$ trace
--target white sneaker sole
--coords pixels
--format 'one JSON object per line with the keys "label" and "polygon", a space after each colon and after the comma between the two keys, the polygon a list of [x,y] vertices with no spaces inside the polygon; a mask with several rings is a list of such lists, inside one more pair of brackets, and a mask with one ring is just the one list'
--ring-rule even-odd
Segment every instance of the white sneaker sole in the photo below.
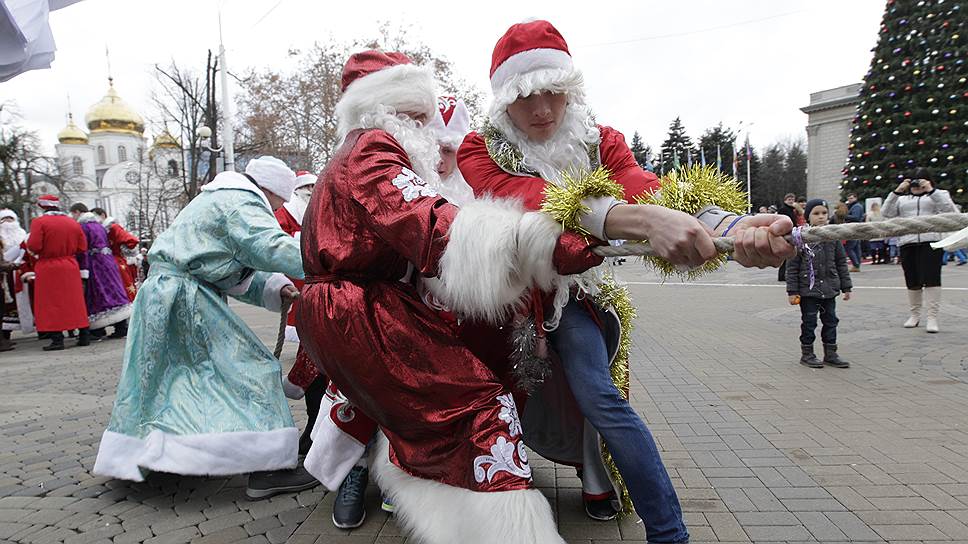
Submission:
{"label": "white sneaker sole", "polygon": [[363,515],[359,522],[354,525],[342,524],[338,523],[336,519],[334,514],[332,518],[332,521],[335,527],[345,530],[349,530],[357,528],[361,526],[364,522],[366,518],[366,512],[364,511]]}

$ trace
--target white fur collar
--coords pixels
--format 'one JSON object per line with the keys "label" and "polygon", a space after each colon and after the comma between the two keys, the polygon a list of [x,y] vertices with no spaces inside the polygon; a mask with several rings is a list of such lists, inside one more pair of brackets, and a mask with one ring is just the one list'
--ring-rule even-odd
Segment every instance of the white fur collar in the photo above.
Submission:
{"label": "white fur collar", "polygon": [[273,211],[267,198],[260,188],[242,174],[237,172],[227,172],[218,173],[213,180],[202,187],[202,191],[214,191],[226,189],[231,189],[248,191],[258,195],[269,211]]}
{"label": "white fur collar", "polygon": [[84,212],[78,217],[77,221],[80,223],[98,222],[97,216],[91,212]]}

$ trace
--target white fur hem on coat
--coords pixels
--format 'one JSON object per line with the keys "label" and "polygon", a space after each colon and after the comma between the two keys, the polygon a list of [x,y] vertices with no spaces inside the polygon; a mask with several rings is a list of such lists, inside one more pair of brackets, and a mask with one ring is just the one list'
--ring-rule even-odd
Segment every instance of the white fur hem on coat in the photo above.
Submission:
{"label": "white fur hem on coat", "polygon": [[294,426],[269,431],[247,432],[206,433],[193,435],[177,435],[155,430],[142,439],[107,430],[102,436],[95,464],[92,472],[96,475],[141,482],[144,478],[141,469],[195,476],[221,476],[293,468],[297,465],[299,432]]}
{"label": "white fur hem on coat", "polygon": [[101,312],[100,313],[88,316],[89,324],[89,329],[99,329],[107,326],[116,324],[128,319],[130,317],[132,309],[132,303],[127,304]]}
{"label": "white fur hem on coat", "polygon": [[389,445],[383,434],[379,433],[369,461],[371,474],[382,491],[394,503],[396,521],[406,533],[411,534],[417,542],[429,544],[487,544],[498,542],[505,544],[563,544],[564,540],[558,534],[555,520],[548,501],[538,489],[492,492],[477,492],[411,476],[389,461]]}

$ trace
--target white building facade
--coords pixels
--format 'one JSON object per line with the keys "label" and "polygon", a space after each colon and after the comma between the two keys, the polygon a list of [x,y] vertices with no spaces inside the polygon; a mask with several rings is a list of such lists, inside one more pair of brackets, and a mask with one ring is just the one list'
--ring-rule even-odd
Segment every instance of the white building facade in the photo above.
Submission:
{"label": "white building facade", "polygon": [[[88,110],[85,116],[86,132],[75,124],[73,117],[69,115],[68,125],[58,133],[58,143],[55,147],[60,171],[64,184],[61,193],[70,203],[81,202],[92,208],[99,206],[133,232],[149,222],[155,231],[168,226],[164,216],[159,223],[156,211],[157,203],[166,201],[166,195],[158,194],[180,181],[183,165],[183,155],[180,143],[166,131],[156,137],[151,147],[146,149],[143,118],[120,98],[109,78],[109,88],[105,96]],[[37,187],[38,193],[57,191],[49,187]]]}
{"label": "white building facade", "polygon": [[839,202],[843,170],[847,161],[850,132],[860,99],[859,94],[863,84],[857,83],[810,94],[810,104],[800,109],[809,116],[806,129],[808,138],[808,157],[807,194],[808,198],[822,198],[832,202]]}

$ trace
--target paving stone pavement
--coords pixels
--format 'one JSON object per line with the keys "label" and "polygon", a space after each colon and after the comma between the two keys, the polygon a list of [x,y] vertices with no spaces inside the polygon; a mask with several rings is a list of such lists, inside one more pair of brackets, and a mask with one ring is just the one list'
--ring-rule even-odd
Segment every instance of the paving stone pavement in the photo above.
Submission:
{"label": "paving stone pavement", "polygon": [[[968,267],[946,269],[941,334],[901,329],[905,303],[898,266],[867,266],[855,277],[855,299],[839,305],[841,354],[854,364],[850,369],[807,369],[797,364],[799,312],[789,305],[773,270],[745,270],[732,265],[693,284],[665,283],[632,262],[615,269],[628,282],[639,311],[632,357],[632,403],[654,432],[678,492],[694,543],[862,542],[867,543],[968,542]],[[244,500],[244,478],[187,478],[155,473],[141,484],[94,477],[89,472],[113,400],[123,344],[114,340],[46,355],[37,340],[19,337],[17,350],[0,355],[0,543],[89,542],[393,543],[406,541],[392,520],[379,511],[379,490],[368,490],[369,516],[362,528],[344,533],[330,522],[332,496],[319,489],[257,502]],[[570,544],[645,542],[642,526],[633,518],[605,523],[589,521],[581,511],[579,483],[573,470],[531,456],[535,482],[554,504],[561,533]],[[237,309],[267,343],[275,337],[276,316],[240,305]],[[292,409],[300,426],[306,420],[304,407],[295,402]],[[290,361],[295,354],[288,348],[283,360]]]}

